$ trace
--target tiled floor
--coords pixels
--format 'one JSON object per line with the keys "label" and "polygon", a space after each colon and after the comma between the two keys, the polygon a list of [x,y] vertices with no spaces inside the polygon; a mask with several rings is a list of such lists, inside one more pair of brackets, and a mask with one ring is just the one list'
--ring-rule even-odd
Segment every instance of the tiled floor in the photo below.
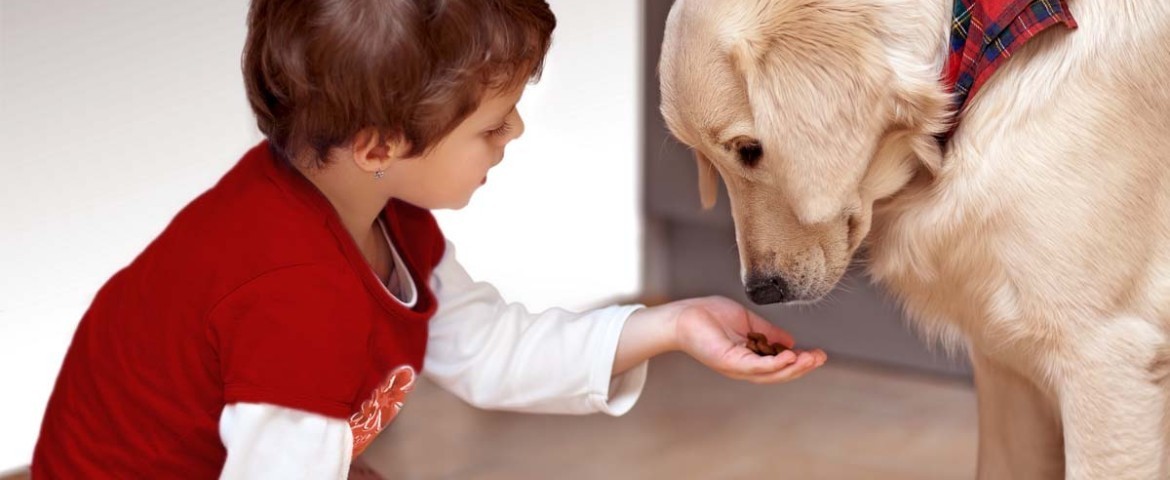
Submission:
{"label": "tiled floor", "polygon": [[728,380],[702,368],[683,356],[671,355],[652,361],[648,385],[638,405],[625,418],[545,416],[476,411],[429,383],[420,384],[400,416],[365,455],[369,464],[391,479],[455,478],[460,479],[723,479],[746,478],[811,479],[973,479],[976,450],[976,423],[974,390],[963,381],[889,371],[831,359],[824,368],[792,385],[762,386]]}

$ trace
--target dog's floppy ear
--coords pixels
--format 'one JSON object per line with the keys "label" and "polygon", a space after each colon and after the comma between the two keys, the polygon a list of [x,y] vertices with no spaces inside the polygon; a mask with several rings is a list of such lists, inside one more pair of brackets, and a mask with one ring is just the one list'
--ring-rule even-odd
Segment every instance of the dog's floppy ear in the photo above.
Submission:
{"label": "dog's floppy ear", "polygon": [[949,129],[951,104],[950,97],[934,82],[917,82],[907,79],[902,79],[895,97],[894,116],[896,124],[911,132],[911,148],[915,155],[932,174],[937,174],[941,168],[943,153],[937,138]]}
{"label": "dog's floppy ear", "polygon": [[717,198],[719,178],[718,173],[709,159],[696,150],[695,154],[698,173],[700,197],[702,206],[704,210],[710,210],[715,206]]}

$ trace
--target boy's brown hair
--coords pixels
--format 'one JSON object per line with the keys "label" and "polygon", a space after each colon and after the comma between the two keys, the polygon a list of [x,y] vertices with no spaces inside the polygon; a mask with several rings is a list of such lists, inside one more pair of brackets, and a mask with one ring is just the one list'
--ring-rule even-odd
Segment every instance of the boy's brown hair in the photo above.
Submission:
{"label": "boy's brown hair", "polygon": [[373,127],[381,140],[406,142],[409,157],[425,153],[476,109],[486,93],[514,88],[539,77],[556,20],[545,0],[253,0],[248,17],[249,30],[242,60],[247,95],[259,127],[280,154],[290,160],[310,152],[319,165],[325,162],[329,149],[346,145],[362,130]]}

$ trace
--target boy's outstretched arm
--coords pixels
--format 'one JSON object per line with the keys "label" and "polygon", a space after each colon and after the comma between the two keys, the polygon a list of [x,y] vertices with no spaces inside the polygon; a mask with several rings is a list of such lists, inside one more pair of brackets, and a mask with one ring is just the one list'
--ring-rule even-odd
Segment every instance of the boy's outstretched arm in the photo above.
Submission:
{"label": "boy's outstretched arm", "polygon": [[775,356],[761,356],[746,347],[747,335],[753,332],[764,334],[770,342],[777,342],[789,348],[793,348],[794,340],[789,333],[773,325],[738,303],[724,297],[705,297],[678,301],[636,311],[629,317],[621,334],[613,366],[613,375],[618,375],[654,356],[671,351],[683,351],[706,366],[728,377],[759,383],[780,383],[794,380],[823,364],[827,358],[824,352],[819,350],[807,351],[786,350]]}
{"label": "boy's outstretched arm", "polygon": [[741,344],[750,332],[767,337],[767,342],[793,346],[792,337],[729,299],[717,297],[690,299],[655,307],[615,306],[580,312],[555,308],[532,313],[523,304],[505,301],[492,285],[472,279],[456,260],[454,248],[448,241],[443,257],[432,274],[431,286],[440,306],[430,321],[424,375],[474,406],[487,409],[545,413],[583,414],[601,412],[614,416],[625,414],[636,402],[644,385],[649,357],[675,350],[686,352],[703,364],[729,377],[761,383],[789,382],[821,364],[825,357],[821,351],[783,353],[775,357],[758,355]]}

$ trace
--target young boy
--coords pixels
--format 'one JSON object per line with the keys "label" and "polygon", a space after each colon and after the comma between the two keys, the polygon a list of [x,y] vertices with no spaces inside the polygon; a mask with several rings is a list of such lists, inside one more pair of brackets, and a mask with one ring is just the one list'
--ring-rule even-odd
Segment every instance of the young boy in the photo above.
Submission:
{"label": "young boy", "polygon": [[528,80],[538,76],[556,20],[543,0],[254,0],[243,64],[248,97],[266,140],[249,151],[219,183],[188,205],[143,253],[104,285],[79,325],[48,406],[33,460],[33,478],[344,478],[351,463],[400,411],[420,372],[477,407],[531,412],[624,414],[642,391],[648,358],[678,349],[727,376],[762,383],[789,382],[824,363],[821,351],[757,355],[741,344],[750,330],[791,347],[791,336],[723,297],[691,299],[656,307],[616,306],[578,314],[557,309],[534,314],[503,300],[492,286],[470,280],[428,210],[463,207],[525,127],[516,107]]}

